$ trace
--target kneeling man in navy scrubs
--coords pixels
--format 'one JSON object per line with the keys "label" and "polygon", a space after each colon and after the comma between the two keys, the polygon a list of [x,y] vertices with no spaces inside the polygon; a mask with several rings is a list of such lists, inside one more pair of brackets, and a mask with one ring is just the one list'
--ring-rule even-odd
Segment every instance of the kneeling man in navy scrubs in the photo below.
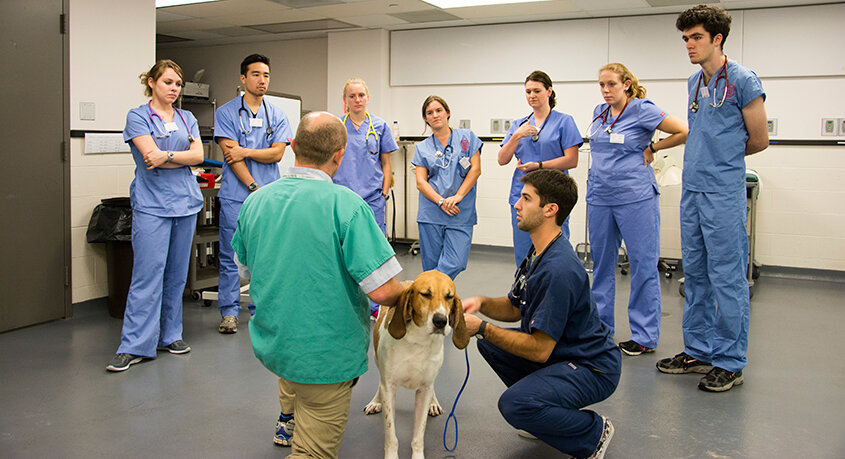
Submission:
{"label": "kneeling man in navy scrubs", "polygon": [[[467,330],[478,338],[478,350],[508,388],[499,399],[498,408],[506,420],[524,436],[533,436],[574,457],[603,458],[615,429],[608,418],[583,408],[608,398],[616,389],[621,373],[621,358],[619,349],[612,340],[612,331],[600,320],[591,292],[588,275],[568,240],[561,237],[560,225],[572,210],[577,200],[577,186],[572,178],[557,170],[543,169],[524,175],[520,200],[516,204],[518,227],[530,235],[533,246],[517,271],[511,291],[504,298],[472,297],[463,301]],[[477,312],[497,321],[520,322],[518,328],[500,328],[471,314]]]}

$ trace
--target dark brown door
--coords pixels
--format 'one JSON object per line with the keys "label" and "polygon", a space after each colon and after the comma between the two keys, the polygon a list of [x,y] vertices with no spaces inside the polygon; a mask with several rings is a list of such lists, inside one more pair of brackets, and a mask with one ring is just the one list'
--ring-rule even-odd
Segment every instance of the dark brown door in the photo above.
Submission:
{"label": "dark brown door", "polygon": [[0,124],[4,141],[0,145],[0,332],[69,316],[71,310],[70,281],[69,166],[66,149],[68,138],[67,34],[62,24],[66,7],[63,0],[1,0],[0,5],[0,63]]}

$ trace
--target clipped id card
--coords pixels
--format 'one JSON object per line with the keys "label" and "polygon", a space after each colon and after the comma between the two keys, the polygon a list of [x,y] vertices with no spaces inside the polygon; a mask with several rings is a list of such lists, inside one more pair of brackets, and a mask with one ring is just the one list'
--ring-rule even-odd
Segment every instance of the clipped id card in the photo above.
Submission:
{"label": "clipped id card", "polygon": [[263,119],[261,118],[250,118],[250,126],[253,127],[262,127],[263,125]]}
{"label": "clipped id card", "polygon": [[468,157],[462,157],[459,162],[461,166],[465,169],[469,168],[470,166],[470,161]]}

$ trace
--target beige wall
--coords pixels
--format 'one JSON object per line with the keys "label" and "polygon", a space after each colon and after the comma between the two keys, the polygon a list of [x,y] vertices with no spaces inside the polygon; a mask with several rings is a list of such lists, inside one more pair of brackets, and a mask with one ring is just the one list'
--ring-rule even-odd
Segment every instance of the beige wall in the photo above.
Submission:
{"label": "beige wall", "polygon": [[[155,61],[155,17],[154,0],[71,0],[69,4],[69,18],[71,130],[104,130],[123,131],[127,110],[146,101],[138,75],[148,69]],[[83,155],[83,139],[71,138],[71,176],[72,299],[74,303],[108,295],[104,244],[87,244],[86,231],[93,208],[104,198],[129,195],[129,186],[134,176],[134,165],[129,153]],[[83,121],[79,119],[79,102],[95,102],[95,121]]]}

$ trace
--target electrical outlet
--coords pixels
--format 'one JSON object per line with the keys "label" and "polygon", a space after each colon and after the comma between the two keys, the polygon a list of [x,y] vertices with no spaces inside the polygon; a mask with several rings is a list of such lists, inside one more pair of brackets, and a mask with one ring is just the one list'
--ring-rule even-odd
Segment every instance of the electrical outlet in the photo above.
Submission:
{"label": "electrical outlet", "polygon": [[838,121],[839,128],[838,133],[839,136],[845,136],[845,118],[839,118]]}
{"label": "electrical outlet", "polygon": [[768,134],[772,136],[776,136],[777,134],[777,123],[778,123],[777,119],[769,119],[767,120],[768,130]]}
{"label": "electrical outlet", "polygon": [[79,119],[82,120],[91,120],[91,121],[95,120],[95,103],[91,102],[79,102]]}
{"label": "electrical outlet", "polygon": [[508,120],[504,120],[504,121],[503,128],[504,126],[504,131],[507,132],[510,130],[511,126],[512,120],[506,119]]}
{"label": "electrical outlet", "polygon": [[838,119],[832,118],[822,118],[822,128],[821,135],[826,136],[834,136],[838,135]]}
{"label": "electrical outlet", "polygon": [[459,123],[459,128],[464,129],[471,129],[471,124],[470,120],[460,120]]}

